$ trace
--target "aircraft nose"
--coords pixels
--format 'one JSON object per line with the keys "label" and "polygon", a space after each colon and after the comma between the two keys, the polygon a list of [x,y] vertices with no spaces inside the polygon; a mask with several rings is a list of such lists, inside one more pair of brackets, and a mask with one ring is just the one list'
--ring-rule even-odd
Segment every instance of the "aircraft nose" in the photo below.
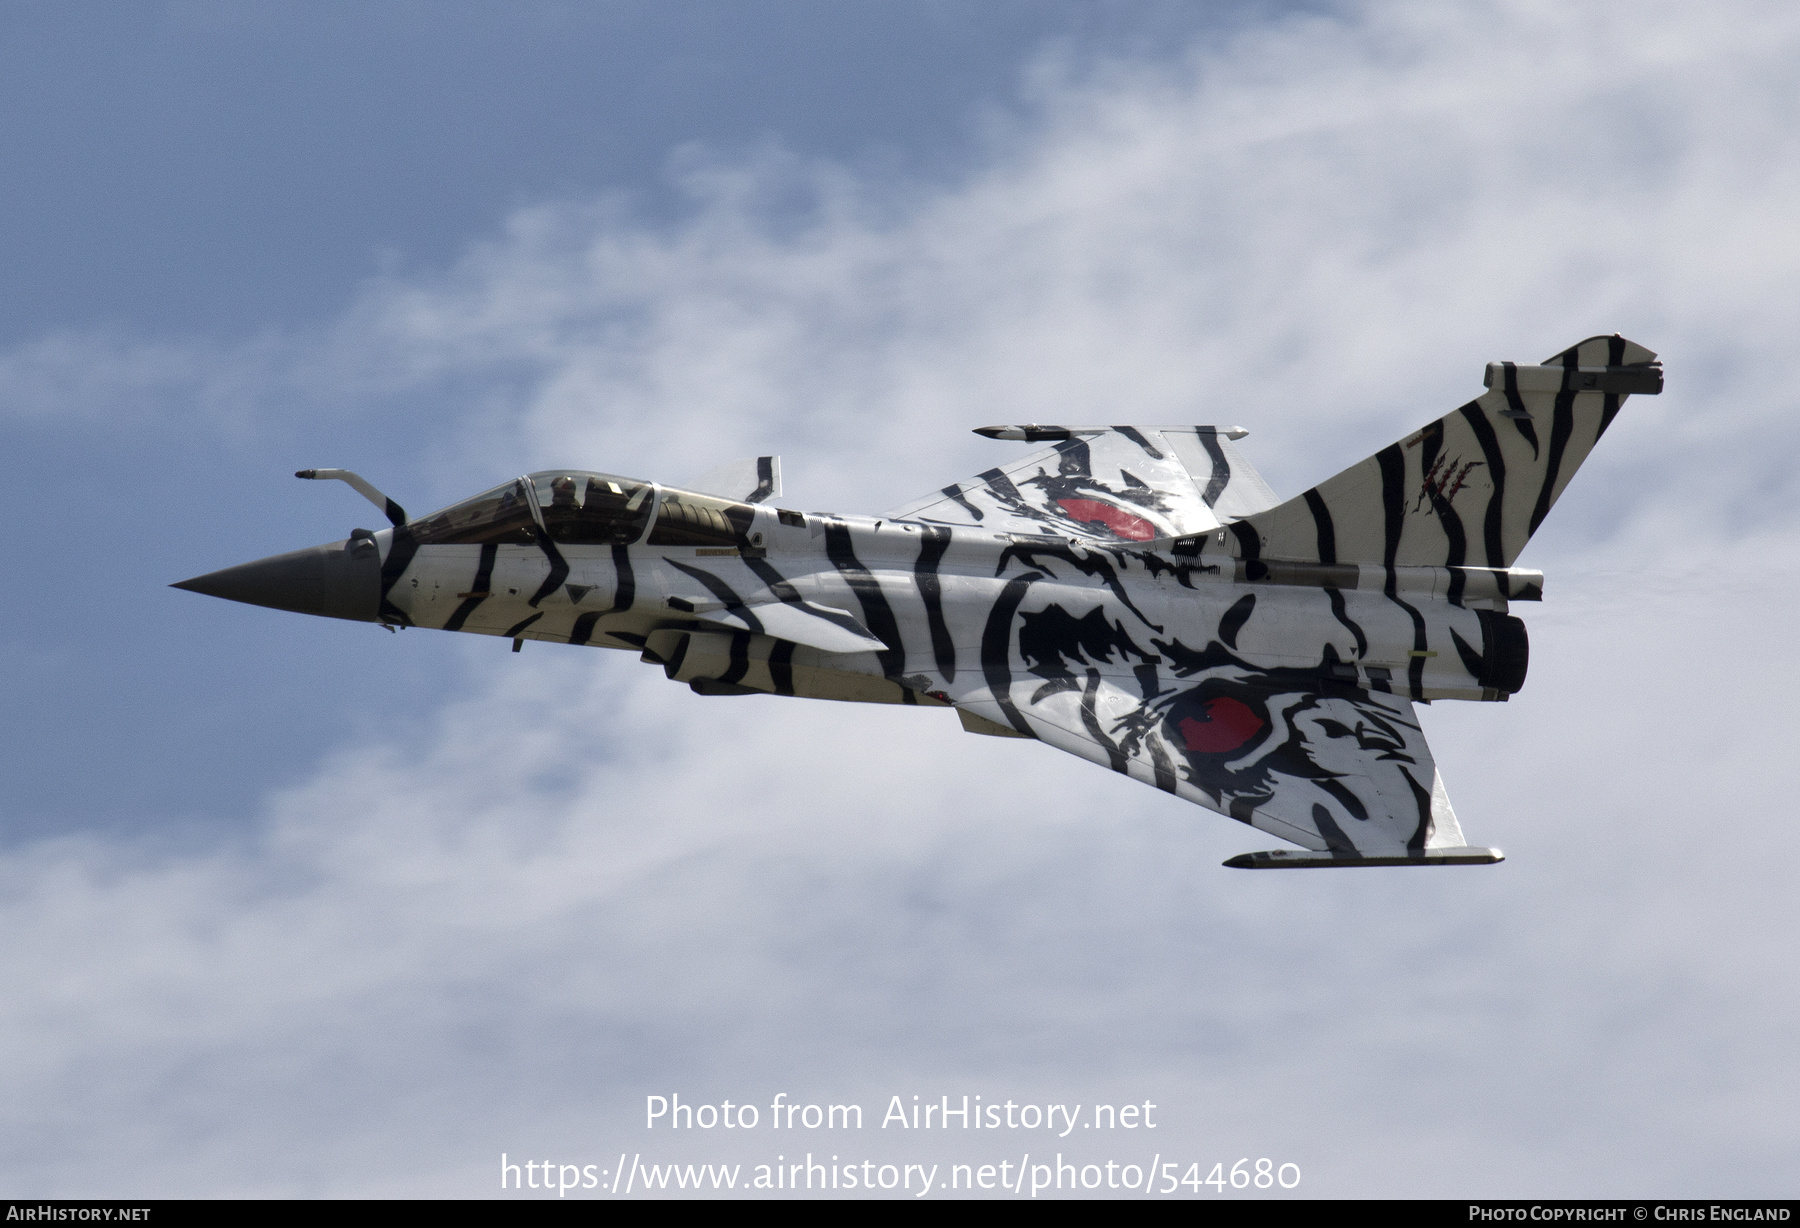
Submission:
{"label": "aircraft nose", "polygon": [[307,614],[362,621],[376,621],[380,596],[381,551],[373,539],[364,537],[290,552],[216,571],[171,585],[176,588],[245,603]]}

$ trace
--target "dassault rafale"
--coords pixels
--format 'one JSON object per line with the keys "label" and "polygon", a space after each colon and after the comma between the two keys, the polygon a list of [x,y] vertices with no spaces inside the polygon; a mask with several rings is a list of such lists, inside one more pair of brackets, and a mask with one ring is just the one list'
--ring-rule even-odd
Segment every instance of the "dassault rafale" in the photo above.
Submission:
{"label": "dassault rafale", "polygon": [[1662,391],[1655,354],[1616,335],[1590,338],[1538,364],[1489,363],[1484,394],[1294,498],[1279,501],[1239,450],[1240,427],[992,425],[978,434],[1047,447],[874,517],[784,508],[778,457],[731,463],[684,487],[578,469],[530,473],[418,520],[356,473],[303,469],[300,478],[344,480],[384,512],[390,527],[198,576],[175,588],[305,614],[501,637],[628,650],[703,696],[771,695],[951,708],[969,733],[1039,740],[1300,846],[1230,858],[1237,868],[1420,866],[1497,863],[1499,850],[1467,845],[1414,707],[1437,700],[1506,701],[1526,680],[1528,635],[1509,603],[1541,600],[1543,576],[1513,563],[1630,394]]}

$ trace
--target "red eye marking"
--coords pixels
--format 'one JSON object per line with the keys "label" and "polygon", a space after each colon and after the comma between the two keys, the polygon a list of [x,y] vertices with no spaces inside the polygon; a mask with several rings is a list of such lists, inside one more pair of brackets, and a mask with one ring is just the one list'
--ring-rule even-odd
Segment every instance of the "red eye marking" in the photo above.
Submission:
{"label": "red eye marking", "polygon": [[1058,500],[1058,506],[1074,519],[1084,523],[1097,521],[1105,525],[1121,538],[1137,541],[1152,540],[1156,535],[1155,528],[1150,522],[1106,503],[1088,499],[1071,498]]}
{"label": "red eye marking", "polygon": [[1187,750],[1203,753],[1222,753],[1237,749],[1254,737],[1264,726],[1265,722],[1243,703],[1226,696],[1207,701],[1205,721],[1189,717],[1182,719],[1178,726]]}

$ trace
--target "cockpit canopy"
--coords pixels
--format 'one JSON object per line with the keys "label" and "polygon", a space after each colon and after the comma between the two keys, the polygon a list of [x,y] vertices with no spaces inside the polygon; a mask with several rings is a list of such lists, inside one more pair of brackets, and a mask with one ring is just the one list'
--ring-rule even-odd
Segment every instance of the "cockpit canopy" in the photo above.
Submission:
{"label": "cockpit canopy", "polygon": [[519,478],[412,523],[409,529],[419,544],[534,544],[539,519],[551,540],[561,544],[623,545],[637,541],[643,534],[654,505],[654,484],[607,474],[551,470]]}

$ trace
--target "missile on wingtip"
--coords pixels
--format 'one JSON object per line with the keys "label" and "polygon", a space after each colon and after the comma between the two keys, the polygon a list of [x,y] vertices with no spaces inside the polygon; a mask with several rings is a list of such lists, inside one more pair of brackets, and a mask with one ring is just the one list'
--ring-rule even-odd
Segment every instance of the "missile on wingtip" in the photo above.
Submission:
{"label": "missile on wingtip", "polygon": [[[1059,442],[1082,436],[1097,436],[1116,430],[1138,428],[1123,428],[1112,426],[1071,426],[1040,424],[989,425],[972,429],[972,433],[993,439],[1029,442]],[[1248,435],[1248,430],[1239,425],[1226,428],[1200,428],[1209,431],[1214,430],[1232,440],[1240,439]]]}
{"label": "missile on wingtip", "polygon": [[1500,849],[1466,846],[1445,848],[1429,848],[1410,855],[1373,856],[1304,850],[1275,850],[1242,854],[1224,861],[1222,865],[1231,868],[1258,869],[1402,866],[1433,866],[1479,864],[1494,864],[1505,860]]}

